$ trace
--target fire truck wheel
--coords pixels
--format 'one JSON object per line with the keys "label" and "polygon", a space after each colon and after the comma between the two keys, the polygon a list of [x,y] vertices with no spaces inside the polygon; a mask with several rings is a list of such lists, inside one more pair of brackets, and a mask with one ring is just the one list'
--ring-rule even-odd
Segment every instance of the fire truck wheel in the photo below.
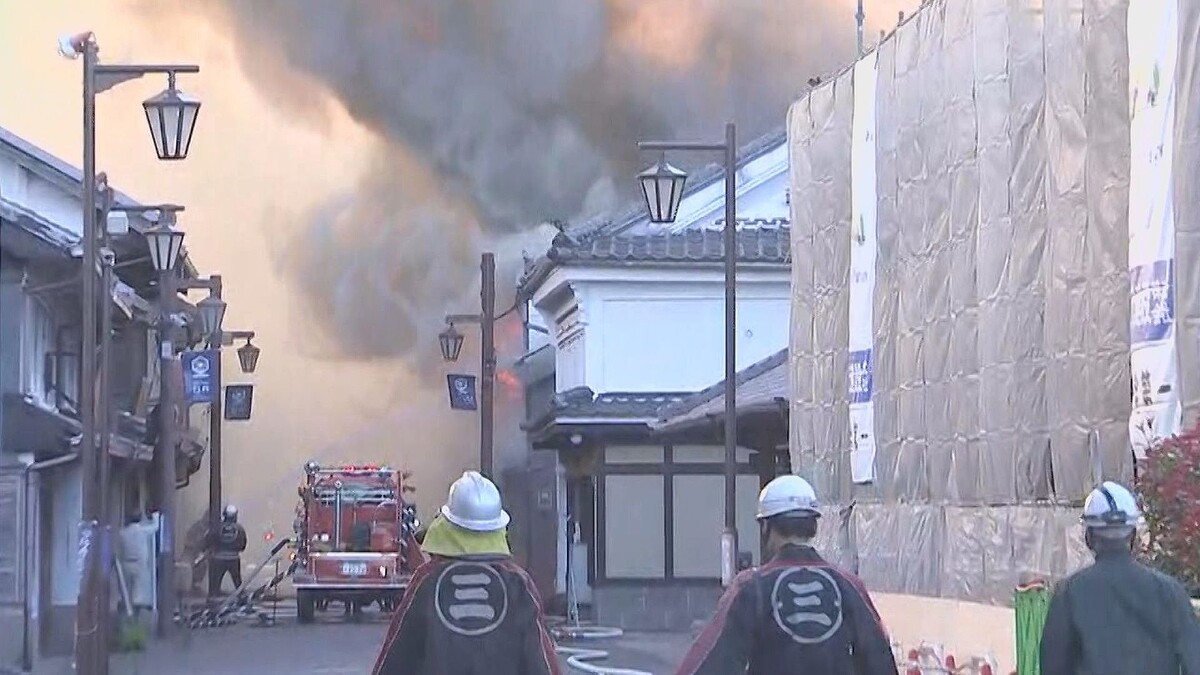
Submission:
{"label": "fire truck wheel", "polygon": [[297,615],[299,623],[303,624],[307,624],[312,622],[314,618],[316,605],[316,599],[311,591],[304,591],[302,590],[297,592]]}

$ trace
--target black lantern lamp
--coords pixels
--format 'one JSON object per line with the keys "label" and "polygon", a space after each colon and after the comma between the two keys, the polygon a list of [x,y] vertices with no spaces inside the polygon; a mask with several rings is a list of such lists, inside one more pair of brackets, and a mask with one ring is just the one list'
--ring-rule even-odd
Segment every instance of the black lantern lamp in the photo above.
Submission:
{"label": "black lantern lamp", "polygon": [[667,163],[664,156],[654,165],[641,172],[638,176],[651,222],[656,223],[671,223],[675,221],[682,198],[687,176],[685,172]]}
{"label": "black lantern lamp", "polygon": [[143,105],[157,155],[160,160],[181,160],[187,157],[200,106],[200,101],[181,92],[175,87],[175,74],[170,72],[168,88],[159,94],[144,101]]}
{"label": "black lantern lamp", "polygon": [[156,270],[160,272],[169,271],[175,268],[182,250],[185,233],[174,229],[169,224],[160,221],[157,225],[144,231],[144,236],[147,241],[151,260]]}
{"label": "black lantern lamp", "polygon": [[211,294],[196,305],[200,314],[204,336],[210,339],[217,338],[221,335],[223,319],[226,311],[227,305],[223,300]]}
{"label": "black lantern lamp", "polygon": [[464,342],[464,336],[456,330],[453,324],[449,324],[446,329],[439,334],[439,339],[441,351],[444,360],[448,362],[453,362],[457,361],[461,352]]}
{"label": "black lantern lamp", "polygon": [[248,338],[246,344],[236,350],[241,368],[244,373],[254,373],[261,352],[260,348],[252,344]]}

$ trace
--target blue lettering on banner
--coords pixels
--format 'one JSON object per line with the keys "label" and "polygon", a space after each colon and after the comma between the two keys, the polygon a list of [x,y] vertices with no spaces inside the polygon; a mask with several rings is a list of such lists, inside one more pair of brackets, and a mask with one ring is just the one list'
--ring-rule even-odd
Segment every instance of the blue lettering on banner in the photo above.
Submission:
{"label": "blue lettering on banner", "polygon": [[1136,344],[1161,341],[1167,338],[1174,321],[1173,260],[1161,260],[1150,264],[1138,266],[1130,270],[1131,313],[1130,315],[1131,343]]}
{"label": "blue lettering on banner", "polygon": [[872,350],[850,351],[849,356],[849,402],[853,404],[870,402],[872,398],[873,377],[872,366]]}

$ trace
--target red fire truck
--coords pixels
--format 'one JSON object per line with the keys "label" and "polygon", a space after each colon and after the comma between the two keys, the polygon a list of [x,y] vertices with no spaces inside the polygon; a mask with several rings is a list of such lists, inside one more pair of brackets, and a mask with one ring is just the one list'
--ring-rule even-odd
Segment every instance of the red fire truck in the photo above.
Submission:
{"label": "red fire truck", "polygon": [[414,570],[424,560],[414,536],[419,527],[414,506],[406,497],[415,490],[406,482],[410,474],[381,466],[344,465],[324,466],[309,461],[305,466],[305,477],[298,490],[295,550],[297,565],[292,579],[296,591],[298,619],[302,623],[312,622],[316,612],[325,610],[332,601],[339,601],[352,612],[375,603],[384,611],[392,611],[397,606]]}

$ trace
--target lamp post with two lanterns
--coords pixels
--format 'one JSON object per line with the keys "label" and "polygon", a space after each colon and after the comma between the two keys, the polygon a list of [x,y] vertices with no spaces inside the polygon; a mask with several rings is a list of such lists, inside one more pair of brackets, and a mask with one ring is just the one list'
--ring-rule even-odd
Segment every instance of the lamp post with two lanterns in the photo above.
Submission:
{"label": "lamp post with two lanterns", "polygon": [[80,598],[77,608],[75,658],[78,672],[84,675],[102,675],[108,671],[107,603],[103,604],[108,570],[98,569],[100,546],[95,542],[103,507],[98,471],[95,382],[97,373],[96,354],[97,327],[98,195],[95,154],[96,96],[122,83],[151,74],[168,75],[168,89],[142,103],[158,158],[162,160],[186,159],[201,102],[182,94],[175,86],[176,74],[200,72],[197,65],[108,65],[99,63],[99,48],[93,33],[87,32],[59,40],[59,51],[66,58],[82,57],[83,133],[82,191],[83,315],[81,358],[82,382],[80,404],[83,507],[80,538],[81,550],[85,551]]}
{"label": "lamp post with two lanterns", "polygon": [[723,143],[643,141],[638,143],[639,149],[662,152],[659,162],[637,175],[651,220],[655,223],[673,223],[676,219],[688,177],[685,172],[667,163],[665,156],[666,151],[718,151],[724,154],[725,192],[724,241],[725,368],[724,389],[724,528],[721,541],[721,575],[723,584],[728,585],[735,575],[738,550],[736,522],[737,431],[736,408],[736,272],[737,250],[736,215],[736,126],[731,122],[726,125],[725,139]]}
{"label": "lamp post with two lanterns", "polygon": [[[232,345],[234,340],[245,339],[246,343],[237,350],[240,368],[245,373],[254,373],[261,351],[251,340],[256,336],[254,331],[224,331],[223,325],[227,304],[223,299],[223,283],[221,275],[214,274],[205,279],[175,281],[174,289],[185,292],[200,289],[208,289],[209,295],[196,304],[202,323],[202,330],[208,349],[215,351],[215,359],[220,362],[222,347]],[[209,416],[209,501],[207,513],[209,531],[214,532],[219,528],[223,497],[222,476],[223,467],[222,422],[223,385],[218,367]],[[220,589],[214,576],[209,574],[209,597],[219,595]]]}

